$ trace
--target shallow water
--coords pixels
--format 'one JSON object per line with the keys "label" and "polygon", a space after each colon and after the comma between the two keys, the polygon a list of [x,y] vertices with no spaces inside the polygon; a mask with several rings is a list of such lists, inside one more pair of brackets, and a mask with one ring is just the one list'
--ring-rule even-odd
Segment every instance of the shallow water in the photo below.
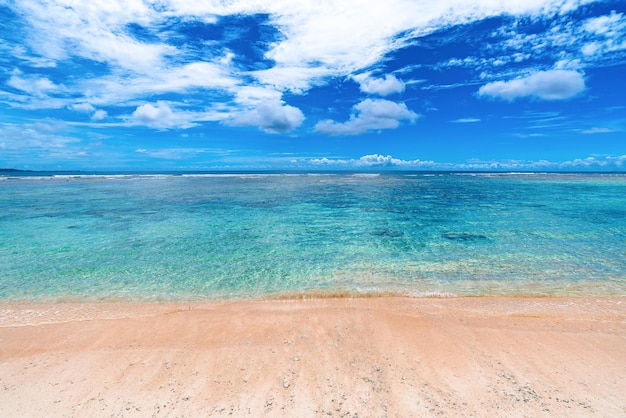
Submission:
{"label": "shallow water", "polygon": [[626,295],[626,174],[447,174],[385,173],[378,175],[336,174],[270,174],[39,176],[0,179],[0,300],[192,300],[271,297],[297,293],[443,295]]}

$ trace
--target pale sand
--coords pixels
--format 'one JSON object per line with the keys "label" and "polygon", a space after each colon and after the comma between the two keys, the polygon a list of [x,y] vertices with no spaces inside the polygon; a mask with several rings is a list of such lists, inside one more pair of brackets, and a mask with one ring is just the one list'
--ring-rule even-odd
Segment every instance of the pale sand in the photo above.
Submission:
{"label": "pale sand", "polygon": [[626,417],[626,298],[477,298],[421,299],[383,297],[355,299],[284,300],[212,303],[0,305],[0,417],[132,416],[272,416],[403,417],[414,416],[493,416]]}

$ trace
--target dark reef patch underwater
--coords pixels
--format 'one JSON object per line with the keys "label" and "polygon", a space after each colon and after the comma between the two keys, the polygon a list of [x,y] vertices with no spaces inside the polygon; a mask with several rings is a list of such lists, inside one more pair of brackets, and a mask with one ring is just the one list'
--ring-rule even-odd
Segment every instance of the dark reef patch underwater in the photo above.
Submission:
{"label": "dark reef patch underwater", "polygon": [[457,241],[470,241],[487,240],[486,236],[481,234],[477,234],[462,232],[445,232],[441,235],[447,239]]}

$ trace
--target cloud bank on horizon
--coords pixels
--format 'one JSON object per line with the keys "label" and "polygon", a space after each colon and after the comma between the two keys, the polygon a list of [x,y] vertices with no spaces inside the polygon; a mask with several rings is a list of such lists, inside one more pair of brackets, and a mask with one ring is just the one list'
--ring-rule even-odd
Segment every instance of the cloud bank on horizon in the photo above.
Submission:
{"label": "cloud bank on horizon", "polygon": [[0,0],[0,165],[20,168],[145,169],[247,169],[400,167],[430,169],[626,169],[626,83],[622,75],[626,66],[626,5],[620,1],[566,0],[532,0],[501,2],[489,0],[390,0],[385,2],[284,0],[232,1],[164,0],[157,2],[142,1]]}

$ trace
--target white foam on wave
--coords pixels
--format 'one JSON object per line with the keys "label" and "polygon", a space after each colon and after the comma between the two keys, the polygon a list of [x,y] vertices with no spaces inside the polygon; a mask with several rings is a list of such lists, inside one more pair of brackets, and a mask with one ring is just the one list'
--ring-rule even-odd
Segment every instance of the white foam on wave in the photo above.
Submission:
{"label": "white foam on wave", "polygon": [[188,174],[182,174],[181,177],[188,178],[241,178],[246,179],[253,178],[251,179],[272,177],[278,176],[282,176],[284,174],[276,173],[246,173],[248,174],[240,173],[195,173],[191,174],[187,173]]}
{"label": "white foam on wave", "polygon": [[177,177],[176,175],[168,174],[66,174],[61,175],[54,175],[47,178],[66,180],[135,180],[159,180]]}

